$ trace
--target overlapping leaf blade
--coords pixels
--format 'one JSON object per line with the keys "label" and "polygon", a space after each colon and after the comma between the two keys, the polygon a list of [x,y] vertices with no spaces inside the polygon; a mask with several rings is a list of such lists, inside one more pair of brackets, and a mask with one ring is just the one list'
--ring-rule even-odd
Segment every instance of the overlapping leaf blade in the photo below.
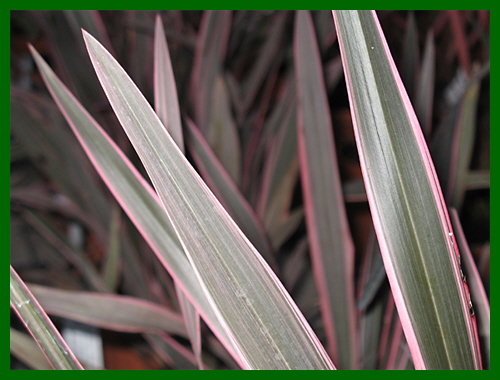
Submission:
{"label": "overlapping leaf blade", "polygon": [[89,286],[94,290],[104,292],[108,290],[108,289],[101,276],[86,254],[76,247],[72,247],[50,224],[44,217],[33,212],[27,211],[24,217],[26,221],[43,236],[46,241],[51,245],[73,265],[74,267],[78,269]]}
{"label": "overlapping leaf blade", "polygon": [[297,154],[297,142],[295,102],[296,99],[290,99],[288,106],[286,111],[280,119],[280,125],[278,130],[273,138],[265,141],[269,141],[269,152],[264,163],[261,188],[260,187],[258,202],[256,208],[270,234],[274,240],[276,236],[276,231],[289,217],[295,185],[299,174],[299,164]]}
{"label": "overlapping leaf blade", "polygon": [[[160,16],[157,14],[155,26],[155,61],[154,66],[155,80],[154,84],[155,94],[155,106],[157,114],[167,130],[183,153],[185,152],[181,120],[174,74],[172,68],[170,56],[162,22]],[[189,300],[183,290],[176,285],[176,291],[180,306],[185,320],[192,346],[198,361],[200,368],[202,367],[201,354],[201,340],[199,315],[195,307]]]}
{"label": "overlapping leaf blade", "polygon": [[147,332],[164,331],[186,337],[187,333],[180,315],[166,308],[149,301],[133,297],[102,293],[64,290],[30,284],[29,289],[38,300],[44,309],[50,314],[71,319],[80,322],[112,330],[130,332]]}
{"label": "overlapping leaf blade", "polygon": [[52,368],[49,364],[46,358],[33,340],[29,335],[12,328],[10,328],[10,352],[30,367],[37,370],[51,370]]}
{"label": "overlapping leaf blade", "polygon": [[210,99],[210,117],[207,122],[207,128],[204,134],[212,149],[229,174],[234,183],[239,184],[241,175],[241,151],[238,130],[231,111],[230,96],[226,82],[223,76],[219,75],[215,80]]}
{"label": "overlapping leaf blade", "polygon": [[473,81],[467,89],[464,95],[461,106],[458,113],[458,118],[454,133],[454,138],[452,150],[453,164],[451,165],[450,186],[448,190],[452,192],[449,201],[452,206],[460,209],[465,197],[465,187],[473,152],[476,128],[476,115],[479,97],[481,81]]}
{"label": "overlapping leaf blade", "polygon": [[155,252],[161,262],[187,294],[207,323],[221,341],[232,354],[236,355],[232,344],[223,330],[206,298],[189,261],[184,253],[158,198],[147,182],[140,175],[129,161],[91,116],[84,110],[78,102],[59,80],[50,68],[33,48],[32,53],[46,83],[54,99],[110,190]]}
{"label": "overlapping leaf blade", "polygon": [[452,208],[449,212],[456,236],[457,241],[461,256],[462,267],[466,275],[466,279],[471,295],[472,305],[477,322],[478,328],[478,333],[482,349],[483,367],[490,368],[490,304],[486,292],[473,256],[471,252],[461,225],[457,210]]}
{"label": "overlapping leaf blade", "polygon": [[242,87],[242,93],[244,97],[242,108],[242,113],[244,114],[248,113],[248,110],[255,100],[259,89],[265,80],[272,66],[273,62],[276,58],[276,52],[280,50],[280,45],[283,39],[286,22],[287,12],[278,12],[277,14],[272,16],[273,18],[268,34],[269,38],[266,39],[254,63],[250,72]]}
{"label": "overlapping leaf blade", "polygon": [[36,299],[31,293],[17,273],[11,265],[10,270],[10,300],[11,306],[15,311],[23,322],[54,369],[73,370],[83,370],[83,368],[62,338],[60,334],[39,304]]}
{"label": "overlapping leaf blade", "polygon": [[299,155],[300,159],[306,218],[315,278],[321,301],[321,310],[328,341],[328,349],[337,365],[343,369],[356,369],[358,365],[358,342],[356,324],[357,315],[355,306],[354,287],[354,247],[350,233],[343,198],[339,171],[338,169],[331,121],[321,67],[321,63],[312,21],[308,11],[298,11],[296,20],[295,41],[295,58],[298,93],[298,110],[297,115]]}
{"label": "overlapping leaf blade", "polygon": [[435,46],[433,33],[429,32],[427,36],[424,54],[420,71],[417,89],[415,107],[416,112],[422,127],[425,137],[429,137],[432,129],[432,115],[434,100],[435,74]]}
{"label": "overlapping leaf blade", "polygon": [[179,147],[183,150],[184,141],[177,95],[177,90],[168,47],[164,31],[160,16],[158,15],[156,19],[155,30],[155,61],[154,65],[155,87],[155,109],[160,119],[169,132],[172,137]]}
{"label": "overlapping leaf blade", "polygon": [[271,266],[273,266],[274,262],[273,252],[269,242],[269,238],[260,220],[254,212],[229,175],[215,155],[199,130],[190,119],[186,119],[187,131],[191,148],[191,153],[197,165],[198,169],[208,185],[221,202],[232,217],[252,243]]}
{"label": "overlapping leaf blade", "polygon": [[480,367],[477,343],[474,338],[473,327],[467,304],[467,296],[459,274],[456,246],[446,209],[430,157],[419,125],[389,51],[375,13],[371,11],[333,11],[334,15],[346,77],[358,148],[369,202],[384,262],[399,313],[416,368],[439,369],[453,368],[472,369]]}
{"label": "overlapping leaf blade", "polygon": [[289,295],[262,258],[231,219],[179,150],[145,99],[127,75],[112,57],[92,36],[84,34],[90,55],[99,78],[114,110],[137,151],[154,185],[188,257],[220,321],[236,347],[245,368],[272,369],[328,369],[333,367],[326,353]]}
{"label": "overlapping leaf blade", "polygon": [[196,117],[196,122],[199,128],[205,133],[207,130],[212,111],[211,106],[211,98],[214,93],[214,88],[217,78],[221,74],[222,62],[225,57],[231,24],[232,16],[232,11],[228,10],[205,10],[203,15],[200,27],[200,31],[197,39],[192,73],[191,92],[191,96]]}
{"label": "overlapping leaf blade", "polygon": [[192,353],[174,339],[165,334],[145,334],[144,337],[160,357],[167,363],[172,363],[173,368],[185,370],[193,370],[197,369],[196,360]]}

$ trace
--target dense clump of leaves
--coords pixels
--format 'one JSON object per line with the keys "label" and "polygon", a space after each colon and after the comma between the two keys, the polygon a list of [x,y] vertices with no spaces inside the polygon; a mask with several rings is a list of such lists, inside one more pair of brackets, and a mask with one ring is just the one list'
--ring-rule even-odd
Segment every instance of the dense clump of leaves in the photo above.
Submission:
{"label": "dense clump of leaves", "polygon": [[[128,345],[155,359],[141,368],[187,368],[330,369],[489,368],[489,235],[489,124],[489,11],[368,12],[286,11],[17,11],[11,13],[11,264],[21,276],[11,278],[11,289],[25,289],[25,297],[34,297],[59,327],[69,319],[104,328],[100,344],[108,347],[106,329],[130,333],[134,338]],[[10,352],[31,368],[47,369],[47,363],[25,334],[13,329]],[[76,368],[80,365],[67,346],[47,355],[47,345],[40,346],[56,368]],[[23,299],[10,299],[13,308],[33,335]],[[76,354],[86,369],[96,367]],[[34,57],[37,69],[25,64]]]}

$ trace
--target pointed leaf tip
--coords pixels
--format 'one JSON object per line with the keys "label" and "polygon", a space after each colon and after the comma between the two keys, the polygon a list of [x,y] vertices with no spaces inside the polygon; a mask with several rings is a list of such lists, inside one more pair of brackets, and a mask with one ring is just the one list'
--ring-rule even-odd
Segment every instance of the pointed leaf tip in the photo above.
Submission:
{"label": "pointed leaf tip", "polygon": [[[221,322],[234,342],[245,368],[266,369],[330,369],[334,367],[320,343],[305,319],[282,285],[259,254],[225,211],[168,134],[150,105],[124,70],[96,40],[86,35],[86,41],[93,64],[100,81],[119,120],[141,159],[156,189],[166,211],[203,288]],[[281,321],[279,326],[271,321]]]}

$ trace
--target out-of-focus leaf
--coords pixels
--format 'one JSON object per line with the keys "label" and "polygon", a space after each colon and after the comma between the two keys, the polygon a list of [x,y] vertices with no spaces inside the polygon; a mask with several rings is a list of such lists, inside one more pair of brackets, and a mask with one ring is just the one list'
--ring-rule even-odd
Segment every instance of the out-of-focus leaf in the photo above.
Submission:
{"label": "out-of-focus leaf", "polygon": [[289,216],[281,223],[277,225],[273,225],[270,229],[269,233],[271,237],[271,243],[275,250],[278,250],[292,235],[303,221],[304,217],[304,209],[300,207],[290,212]]}
{"label": "out-of-focus leaf", "polygon": [[188,336],[180,315],[160,305],[138,298],[113,294],[78,291],[71,291],[30,284],[29,289],[38,300],[47,313],[95,326],[112,330],[127,332],[150,332],[163,331],[185,337]]}
{"label": "out-of-focus leaf", "polygon": [[[15,207],[11,205],[10,223],[9,228],[10,242],[9,246],[11,254],[10,255],[10,264],[13,266],[22,268],[23,266],[26,268],[32,265],[37,261],[36,257],[36,253],[30,243],[31,239],[32,231],[26,231],[25,223],[22,217],[15,212],[14,213]],[[16,251],[15,255],[11,253]]]}
{"label": "out-of-focus leaf", "polygon": [[385,276],[382,260],[379,247],[374,230],[371,229],[366,250],[361,260],[358,279],[358,309],[360,309],[360,335],[361,357],[360,368],[365,370],[372,369],[379,369],[381,364],[381,359],[386,343],[382,338],[382,330],[386,313],[389,290],[388,283],[380,280],[380,271]]}
{"label": "out-of-focus leaf", "polygon": [[307,238],[303,237],[296,245],[291,251],[284,261],[283,268],[281,273],[283,282],[287,288],[293,290],[297,284],[302,273],[307,267],[307,257],[308,245]]}
{"label": "out-of-focus leaf", "polygon": [[[167,44],[160,16],[157,14],[155,28],[155,62],[154,66],[155,76],[154,86],[155,94],[155,105],[157,114],[165,127],[181,151],[185,153],[184,141],[178,101],[176,85]],[[200,369],[202,369],[201,350],[201,338],[199,314],[187,297],[182,288],[183,287],[175,286],[178,300],[185,320],[189,337]]]}
{"label": "out-of-focus leaf", "polygon": [[434,83],[435,73],[435,49],[433,33],[429,32],[427,36],[422,64],[420,69],[419,76],[416,88],[416,93],[415,110],[425,136],[428,137],[431,135],[432,123],[434,93],[435,81]]}
{"label": "out-of-focus leaf", "polygon": [[92,161],[115,197],[155,252],[161,262],[168,270],[177,283],[181,285],[207,323],[231,353],[235,355],[233,346],[224,331],[206,298],[199,282],[173,231],[169,220],[161,206],[160,201],[152,189],[110,138],[106,135],[102,129],[81,106],[54,74],[36,51],[32,48],[32,53],[45,81],[55,100]]}
{"label": "out-of-focus leaf", "polygon": [[394,362],[397,348],[401,341],[401,323],[398,327],[396,322],[398,317],[396,312],[393,298],[389,296],[384,303],[384,312],[382,325],[380,329],[378,359],[378,367],[385,369],[394,369]]}
{"label": "out-of-focus leaf", "polygon": [[244,97],[241,113],[244,115],[247,114],[249,109],[255,100],[257,94],[268,73],[273,62],[276,58],[276,53],[280,51],[280,45],[284,35],[285,22],[288,13],[283,11],[271,16],[272,22],[268,31],[268,37],[265,41],[251,70],[247,76],[242,87],[242,93]]}
{"label": "out-of-focus leaf", "polygon": [[59,69],[62,76],[68,84],[72,91],[76,93],[83,104],[87,107],[91,107],[97,104],[101,103],[105,100],[102,92],[99,88],[99,84],[91,74],[91,65],[85,54],[85,47],[81,40],[80,33],[81,28],[90,27],[91,30],[98,31],[98,35],[103,38],[103,42],[110,50],[112,47],[102,25],[99,12],[90,10],[80,10],[68,11],[58,10],[32,11],[36,19],[42,27],[44,34],[51,48],[52,58],[55,62],[54,63]]}
{"label": "out-of-focus leaf", "polygon": [[71,263],[75,266],[90,286],[92,288],[97,291],[104,291],[108,290],[101,276],[86,254],[79,249],[70,245],[59,233],[52,228],[48,221],[41,216],[31,212],[26,212],[24,215],[26,221],[34,227],[44,238],[52,246]]}
{"label": "out-of-focus leaf", "polygon": [[295,54],[296,76],[298,91],[298,110],[297,114],[298,138],[302,185],[304,194],[305,212],[314,272],[320,297],[322,316],[327,336],[329,352],[337,366],[343,369],[356,369],[359,364],[359,355],[356,322],[357,314],[355,305],[354,284],[354,247],[350,233],[342,192],[341,182],[337,164],[332,127],[318,49],[311,18],[307,11],[298,11],[295,26]]}
{"label": "out-of-focus leaf", "polygon": [[35,165],[50,178],[54,181],[56,188],[72,199],[82,210],[88,210],[88,213],[97,217],[94,223],[100,225],[101,229],[109,223],[108,203],[92,176],[82,150],[73,136],[63,129],[64,123],[56,107],[46,99],[31,93],[25,92],[15,88],[11,88],[11,121],[12,131],[25,147]]}
{"label": "out-of-focus leaf", "polygon": [[82,28],[86,30],[100,40],[107,49],[111,52],[114,52],[103,21],[98,10],[62,10],[71,28],[73,34],[78,37]]}
{"label": "out-of-focus leaf", "polygon": [[461,261],[466,274],[466,278],[470,292],[474,313],[476,318],[478,331],[483,357],[483,366],[486,370],[490,368],[490,305],[478,270],[464,234],[462,228],[458,214],[455,208],[450,210],[452,222],[461,256]]}
{"label": "out-of-focus leaf", "polygon": [[178,146],[182,149],[184,142],[178,101],[176,84],[167,43],[163,27],[159,14],[156,19],[155,30],[155,55],[154,68],[155,78],[154,82],[155,96],[155,110],[163,124]]}
{"label": "out-of-focus leaf", "polygon": [[51,321],[36,299],[13,268],[10,266],[10,302],[11,306],[24,324],[54,369],[77,370],[83,370],[83,368],[62,338],[60,334]]}
{"label": "out-of-focus leaf", "polygon": [[346,202],[366,202],[367,198],[363,180],[362,178],[354,180],[344,183],[343,188],[343,192]]}
{"label": "out-of-focus leaf", "polygon": [[203,132],[207,131],[208,123],[211,118],[214,87],[218,76],[221,75],[222,63],[226,52],[232,16],[232,11],[222,10],[208,10],[204,12],[196,45],[193,66],[191,88],[191,97],[196,117],[196,124]]}
{"label": "out-of-focus leaf", "polygon": [[450,171],[451,175],[448,191],[451,192],[449,200],[451,206],[460,209],[465,195],[466,187],[466,183],[469,171],[474,145],[476,125],[476,115],[479,96],[480,85],[480,81],[474,81],[467,90],[462,101],[455,130],[454,137]]}
{"label": "out-of-focus leaf", "polygon": [[248,116],[249,115],[243,112],[243,104],[241,86],[234,74],[234,73],[230,71],[226,71],[224,75],[225,80],[228,93],[231,100],[231,105],[234,109],[235,115],[236,113],[235,120],[237,125],[240,125],[245,122]]}
{"label": "out-of-focus leaf", "polygon": [[418,30],[416,25],[415,16],[413,11],[408,11],[408,17],[404,39],[403,50],[403,58],[401,76],[410,97],[413,100],[416,90],[417,73],[419,72],[419,59],[418,34]]}
{"label": "out-of-focus leaf", "polygon": [[12,201],[34,209],[58,213],[58,214],[81,223],[90,229],[94,223],[98,223],[95,218],[80,209],[71,201],[65,197],[54,197],[47,191],[43,191],[39,188],[27,187],[14,187],[16,188],[11,188],[10,197]]}
{"label": "out-of-focus leaf", "polygon": [[201,353],[202,348],[201,337],[201,333],[200,320],[199,315],[196,309],[190,302],[180,287],[176,287],[179,302],[181,309],[186,325],[188,335],[190,339],[193,350],[199,369],[203,369],[203,365]]}
{"label": "out-of-focus leaf", "polygon": [[129,239],[128,235],[121,234],[120,238],[122,240],[120,244],[122,248],[122,269],[123,280],[121,283],[125,292],[128,294],[147,299],[151,299],[151,295],[145,269],[143,263],[142,259],[139,255],[139,252],[135,250]]}
{"label": "out-of-focus leaf", "polygon": [[[110,204],[93,176],[95,175],[78,143],[71,134],[68,135],[58,110],[43,97],[28,93],[15,88],[11,88],[11,123],[13,133],[19,136],[35,165],[52,180],[56,188],[73,201],[74,205],[63,206],[63,214],[76,214],[95,235],[102,247],[106,247],[108,240],[107,228],[110,224]],[[144,285],[146,283],[143,270],[130,245],[123,244],[125,288],[133,294],[148,297],[148,292]],[[55,206],[57,210],[61,210],[56,201],[36,196],[31,196],[29,201],[36,201],[41,208],[45,209]],[[121,239],[126,243],[128,236]]]}
{"label": "out-of-focus leaf", "polygon": [[[227,368],[232,369],[236,369],[240,370],[241,368],[234,358],[229,355],[228,352],[219,340],[211,337],[210,336],[206,343],[207,350],[212,353],[223,362],[227,365]],[[214,367],[218,365],[217,363],[211,364],[209,362],[209,366]]]}
{"label": "out-of-focus leaf", "polygon": [[337,56],[325,65],[324,72],[325,70],[325,79],[327,91],[329,93],[333,92],[343,75],[343,71],[342,62],[340,56]]}
{"label": "out-of-focus leaf", "polygon": [[402,341],[404,338],[402,327],[399,322],[393,299],[389,298],[388,306],[386,312],[382,335],[387,337],[386,342],[387,343],[384,369],[391,370],[398,369],[397,362],[398,357],[401,351]]}
{"label": "out-of-focus leaf", "polygon": [[[274,140],[283,124],[289,118],[285,115],[294,111],[293,105],[295,101],[295,94],[296,90],[295,83],[295,79],[292,72],[287,74],[286,80],[282,87],[276,104],[269,115],[265,120],[262,126],[262,130],[256,146],[250,158],[248,168],[246,168],[245,177],[255,178],[260,174],[262,166],[265,165],[266,155],[268,152],[270,141]],[[254,201],[258,204],[256,212],[263,221],[264,219],[262,211],[263,199]],[[261,188],[254,198],[265,198],[271,194],[266,194],[267,190],[262,188],[263,184],[261,184]],[[274,179],[276,182],[280,182],[279,178],[282,173],[280,173],[280,176]],[[255,200],[251,197],[249,197],[251,203]]]}
{"label": "out-of-focus leaf", "polygon": [[148,172],[176,232],[209,300],[235,347],[244,368],[267,369],[314,369],[329,369],[333,366],[312,330],[282,285],[260,255],[241,232],[180,151],[166,131],[150,106],[125,72],[113,58],[92,36],[84,34],[90,56],[102,85],[118,117]]}
{"label": "out-of-focus leaf", "polygon": [[[132,12],[125,12],[125,21],[128,29],[125,35],[127,48],[125,51],[125,55],[127,62],[127,67],[131,76],[139,87],[145,90],[150,79],[150,71],[152,66],[153,56],[151,53],[152,47],[151,35],[143,32],[144,29],[153,31],[154,19],[154,13],[149,10],[135,10]],[[108,50],[113,54],[113,51]],[[83,27],[81,30],[85,30]]]}
{"label": "out-of-focus leaf", "polygon": [[106,288],[110,290],[116,290],[119,282],[119,275],[121,271],[121,249],[120,232],[121,218],[119,206],[115,204],[111,216],[111,223],[109,235],[109,243],[104,262],[103,269],[103,278]]}
{"label": "out-of-focus leaf", "polygon": [[326,10],[317,10],[312,12],[312,16],[317,34],[318,44],[322,54],[329,48],[332,46],[336,38],[336,34],[334,26],[331,20],[331,15],[330,11]]}
{"label": "out-of-focus leaf", "polygon": [[10,327],[10,352],[27,365],[33,369],[38,370],[51,370],[52,368],[44,355],[31,336],[14,329]]}
{"label": "out-of-focus leaf", "polygon": [[437,173],[445,196],[448,197],[448,191],[451,187],[451,162],[453,146],[453,136],[456,123],[456,116],[458,112],[458,107],[452,107],[444,117],[436,132],[434,137],[430,145],[430,149]]}
{"label": "out-of-focus leaf", "polygon": [[480,369],[479,353],[468,308],[466,294],[459,273],[456,247],[449,218],[423,135],[390,53],[375,12],[371,11],[333,11],[346,77],[359,155],[372,216],[391,288],[416,369]]}
{"label": "out-of-focus leaf", "polygon": [[161,358],[175,369],[186,370],[195,370],[198,368],[196,364],[196,359],[191,352],[190,352],[183,346],[166,334],[145,334],[145,338]]}
{"label": "out-of-focus leaf", "polygon": [[385,269],[384,268],[379,246],[375,236],[371,244],[370,261],[370,266],[368,276],[365,283],[362,286],[362,293],[357,306],[361,310],[362,310],[369,306],[380,289],[386,277]]}
{"label": "out-of-focus leaf", "polygon": [[243,116],[243,121],[240,127],[242,138],[241,143],[245,148],[243,161],[242,176],[240,187],[245,191],[249,200],[253,203],[257,195],[258,190],[257,186],[258,182],[253,180],[252,173],[254,169],[259,167],[256,161],[260,161],[261,157],[257,159],[256,155],[259,150],[259,143],[262,138],[263,128],[266,116],[270,108],[274,95],[278,79],[279,63],[275,62],[263,87],[261,95],[256,103],[256,110],[248,116]]}
{"label": "out-of-focus leaf", "polygon": [[432,155],[436,163],[436,168],[440,181],[443,185],[445,197],[452,206],[460,209],[467,188],[467,184],[469,177],[469,169],[474,145],[475,129],[475,115],[477,108],[480,84],[480,80],[471,80],[465,89],[460,101],[457,105],[450,108],[434,138],[431,145],[431,149]]}
{"label": "out-of-focus leaf", "polygon": [[381,341],[381,332],[383,325],[384,318],[386,310],[386,302],[380,298],[375,302],[373,303],[361,312],[360,319],[361,359],[360,368],[366,370],[379,369],[380,353],[381,349],[380,345]]}
{"label": "out-of-focus leaf", "polygon": [[304,314],[310,319],[314,319],[317,321],[316,328],[320,329],[317,333],[324,337],[325,334],[322,325],[320,315],[320,306],[317,288],[315,278],[313,272],[312,272],[310,263],[309,262],[299,282],[300,286],[296,287],[293,291],[294,298]]}
{"label": "out-of-focus leaf", "polygon": [[196,47],[193,68],[191,88],[191,96],[196,117],[195,121],[212,148],[214,152],[226,169],[235,183],[239,185],[240,177],[241,150],[236,126],[231,113],[230,104],[227,87],[223,76],[222,65],[226,50],[231,25],[232,11],[215,10],[204,12]]}
{"label": "out-of-focus leaf", "polygon": [[406,349],[400,349],[399,352],[399,356],[398,361],[396,367],[397,370],[414,370],[413,361],[412,363],[410,352]]}
{"label": "out-of-focus leaf", "polygon": [[466,190],[485,189],[490,189],[490,170],[479,170],[477,171],[469,171],[466,181]]}
{"label": "out-of-focus leaf", "polygon": [[478,270],[486,291],[488,295],[490,292],[490,243],[488,242],[481,247],[479,258],[478,266]]}
{"label": "out-of-focus leaf", "polygon": [[257,207],[257,211],[263,220],[267,229],[270,231],[280,225],[289,214],[294,190],[298,176],[297,138],[295,110],[294,108],[295,102],[292,102],[283,116],[280,127],[275,136],[269,143],[269,152],[264,163],[261,188],[260,189]]}
{"label": "out-of-focus leaf", "polygon": [[283,167],[285,170],[276,176],[281,180],[278,187],[277,187],[272,195],[272,198],[268,200],[268,207],[265,209],[264,222],[273,242],[273,247],[280,247],[274,244],[279,240],[278,235],[278,230],[285,231],[283,227],[290,219],[292,211],[290,210],[299,173],[299,162],[298,157],[296,154],[289,163],[288,167]]}
{"label": "out-of-focus leaf", "polygon": [[241,173],[241,150],[237,128],[231,113],[229,96],[225,82],[222,76],[218,76],[214,83],[210,106],[211,111],[204,134],[213,151],[227,171],[235,184],[239,184]]}
{"label": "out-of-focus leaf", "polygon": [[[452,198],[459,203],[463,201],[464,192],[476,178],[469,170],[470,161],[474,145],[475,133],[475,114],[477,110],[480,82],[489,72],[489,61],[479,68],[474,67],[473,75],[468,79],[463,72],[459,71],[454,79],[447,88],[446,97],[449,107],[430,145],[431,152],[436,166],[436,170],[446,198],[450,203]],[[486,178],[483,173],[480,177],[484,187]],[[460,204],[454,204],[453,206],[460,210]]]}
{"label": "out-of-focus leaf", "polygon": [[454,37],[452,41],[455,43],[455,47],[459,62],[463,70],[468,74],[470,74],[471,68],[471,62],[469,54],[469,49],[466,34],[465,35],[466,22],[463,18],[462,13],[457,10],[449,10],[447,11],[452,31]]}
{"label": "out-of-focus leaf", "polygon": [[[265,217],[264,222],[270,234],[274,232],[284,224],[290,218],[290,210],[297,181],[299,174],[299,164],[298,157],[296,154],[290,161],[288,167],[284,167],[285,170],[278,176],[281,181],[269,201],[268,207],[265,210]],[[273,239],[276,237],[273,234]]]}

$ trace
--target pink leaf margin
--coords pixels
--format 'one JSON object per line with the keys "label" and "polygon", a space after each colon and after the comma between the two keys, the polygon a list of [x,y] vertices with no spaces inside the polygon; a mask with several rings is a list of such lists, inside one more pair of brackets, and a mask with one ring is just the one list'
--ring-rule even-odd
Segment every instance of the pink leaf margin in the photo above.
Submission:
{"label": "pink leaf margin", "polygon": [[[162,264],[169,272],[178,285],[183,290],[190,301],[196,305],[196,301],[179,279],[161,253],[159,248],[149,236],[143,225],[137,222],[132,211],[118,189],[114,185],[103,169],[100,164],[93,155],[91,150],[82,137],[79,131],[61,103],[57,95],[47,81],[47,86],[54,100],[84,149],[95,168],[113,195],[129,217],[134,223],[141,234],[153,250]],[[107,142],[109,146],[122,160],[136,179],[153,200],[162,208],[159,197],[146,180],[144,179],[117,145],[79,102],[60,80],[54,74],[54,79],[64,90],[67,96],[93,124],[95,128]],[[219,334],[221,327],[216,328],[203,310],[198,308],[206,323],[218,337],[234,358],[238,361],[239,355],[235,352],[232,344],[227,337]],[[30,44],[29,48],[34,57],[40,57],[37,51]],[[241,366],[243,363],[238,362]]]}
{"label": "pink leaf margin", "polygon": [[[376,25],[397,86],[413,129],[414,137],[417,142],[419,150],[425,164],[435,200],[438,207],[440,217],[445,231],[449,232],[450,238],[447,242],[449,252],[454,252],[455,256],[452,261],[456,264],[459,254],[451,223],[439,182],[421,127],[400,76],[392,56],[375,10],[371,10]],[[390,260],[384,260],[384,263],[396,305],[399,305],[398,310],[414,364],[416,369],[425,369],[425,364],[410,319],[401,290],[397,284],[395,269]],[[373,223],[378,236],[383,236],[382,222],[377,215],[373,213]],[[354,112],[351,112],[356,140],[360,142],[359,129],[359,123]],[[468,318],[468,334],[472,341],[476,341],[475,327],[472,320]],[[363,150],[358,150],[359,154],[362,172],[366,179],[368,170],[364,164],[366,162]],[[466,305],[468,297],[464,288],[460,283],[460,293],[462,304]],[[366,191],[369,204],[375,204],[375,197],[368,185]],[[380,246],[382,255],[389,250],[387,244],[383,239],[379,239]],[[354,104],[354,96],[348,84],[347,89],[350,104]],[[349,70],[345,70],[346,82],[351,82],[351,75]],[[343,39],[338,37],[341,51],[345,50]],[[339,34],[335,11],[332,11],[338,36]],[[457,264],[455,268],[457,282],[460,277]],[[344,67],[348,67],[344,55],[341,55]],[[473,349],[477,351],[477,345],[473,345]],[[475,357],[481,356],[476,352]],[[478,363],[479,369],[482,363]]]}

